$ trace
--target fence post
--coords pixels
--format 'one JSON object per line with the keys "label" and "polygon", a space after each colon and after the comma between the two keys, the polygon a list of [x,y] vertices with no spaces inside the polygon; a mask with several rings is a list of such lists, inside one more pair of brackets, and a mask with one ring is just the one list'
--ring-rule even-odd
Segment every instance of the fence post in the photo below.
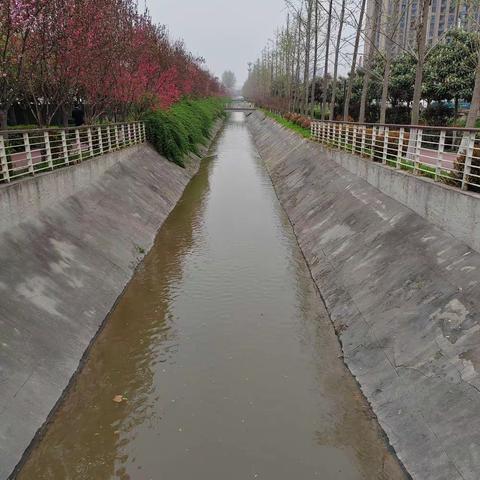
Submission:
{"label": "fence post", "polygon": [[110,129],[110,125],[108,125],[107,128],[107,135],[108,151],[111,152],[112,150],[111,133]]}
{"label": "fence post", "polygon": [[342,148],[341,146],[342,128],[342,124],[339,124],[338,127],[338,132],[337,139],[336,143],[338,148]]}
{"label": "fence post", "polygon": [[468,178],[470,174],[471,170],[471,166],[474,149],[475,137],[475,132],[470,132],[468,142],[468,146],[466,152],[464,167],[462,182],[461,187],[462,190],[468,190],[469,179]]}
{"label": "fence post", "polygon": [[442,164],[443,156],[445,145],[446,132],[445,130],[441,130],[439,142],[439,147],[437,153],[436,163],[435,174],[435,181],[438,181],[438,177],[439,177]]}
{"label": "fence post", "polygon": [[3,180],[7,182],[11,181],[10,180],[10,177],[8,163],[6,152],[4,136],[0,134],[0,162],[2,170]]}
{"label": "fence post", "polygon": [[65,130],[62,130],[61,133],[62,148],[63,152],[64,160],[64,164],[67,165],[69,164],[69,158],[67,144],[66,139],[66,135]]}
{"label": "fence post", "polygon": [[51,149],[49,133],[50,132],[46,131],[44,133],[44,139],[46,154],[47,160],[47,164],[49,169],[53,170],[53,163]]}
{"label": "fence post", "polygon": [[115,143],[117,151],[119,148],[119,138],[118,129],[118,125],[115,125],[114,128]]}
{"label": "fence post", "polygon": [[77,148],[78,150],[79,162],[81,162],[83,158],[82,147],[79,128],[77,128],[75,133],[76,139]]}
{"label": "fence post", "polygon": [[373,161],[375,157],[375,153],[376,135],[376,126],[372,127],[371,146],[371,158]]}
{"label": "fence post", "polygon": [[364,155],[366,140],[366,128],[364,124],[362,127],[361,145],[361,153],[362,157]]}
{"label": "fence post", "polygon": [[400,128],[397,155],[396,164],[396,168],[399,169],[401,168],[402,159],[403,151],[403,147],[405,130],[402,126],[402,128]]}
{"label": "fence post", "polygon": [[29,173],[33,174],[34,172],[33,163],[30,144],[28,132],[24,132],[26,133],[23,133],[23,137],[28,166],[28,169]]}
{"label": "fence post", "polygon": [[93,145],[91,128],[89,127],[87,130],[88,141],[89,145],[89,152],[91,157],[93,157],[94,156]]}
{"label": "fence post", "polygon": [[144,122],[142,122],[142,126],[143,138],[143,142],[147,141],[146,140],[146,127]]}
{"label": "fence post", "polygon": [[385,164],[387,163],[388,149],[389,127],[385,127],[384,130],[384,142],[382,159],[382,163]]}
{"label": "fence post", "polygon": [[98,127],[97,131],[99,147],[99,151],[100,155],[103,154],[103,144],[102,131],[101,127]]}
{"label": "fence post", "polygon": [[356,153],[357,132],[357,126],[355,125],[353,126],[352,143],[352,153]]}
{"label": "fence post", "polygon": [[418,165],[420,162],[421,148],[423,132],[422,129],[416,129],[416,145],[415,149],[416,149],[414,157],[414,173],[417,174],[418,170]]}

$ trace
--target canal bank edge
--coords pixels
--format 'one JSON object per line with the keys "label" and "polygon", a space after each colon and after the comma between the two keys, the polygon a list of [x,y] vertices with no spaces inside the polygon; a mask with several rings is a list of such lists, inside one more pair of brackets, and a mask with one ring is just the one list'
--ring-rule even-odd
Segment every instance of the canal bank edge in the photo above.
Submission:
{"label": "canal bank edge", "polygon": [[[219,119],[212,130],[209,145],[199,147],[200,156],[189,155],[184,169],[165,159],[147,144],[92,159],[87,166],[79,165],[28,180],[16,188],[15,199],[24,190],[29,194],[29,202],[17,201],[17,205],[29,205],[32,196],[43,196],[37,200],[49,205],[40,210],[35,209],[20,223],[0,233],[0,361],[0,480],[15,476],[13,471],[60,401],[109,313],[133,275],[136,268],[152,246],[158,230],[177,203],[223,125],[224,119]],[[72,192],[52,201],[52,192],[47,187],[54,191]]]}
{"label": "canal bank edge", "polygon": [[480,477],[480,336],[479,313],[480,255],[466,245],[334,162],[321,147],[280,126],[259,111],[248,116],[247,122],[258,150],[271,176],[277,195],[291,222],[297,238],[341,342],[346,363],[360,385],[396,453],[414,479],[431,480],[473,480]]}

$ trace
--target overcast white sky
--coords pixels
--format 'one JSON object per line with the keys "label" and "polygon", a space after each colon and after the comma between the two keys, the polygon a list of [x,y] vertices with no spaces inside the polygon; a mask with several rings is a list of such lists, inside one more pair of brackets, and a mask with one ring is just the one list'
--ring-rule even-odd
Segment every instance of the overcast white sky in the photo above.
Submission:
{"label": "overcast white sky", "polygon": [[[283,0],[145,0],[155,23],[166,24],[173,38],[183,38],[189,50],[194,54],[205,57],[208,68],[220,78],[224,70],[232,70],[237,78],[237,86],[241,87],[246,78],[248,71],[247,62],[256,60],[269,38],[273,37],[274,30],[285,22],[286,12]],[[139,6],[143,7],[143,0],[139,0]]]}

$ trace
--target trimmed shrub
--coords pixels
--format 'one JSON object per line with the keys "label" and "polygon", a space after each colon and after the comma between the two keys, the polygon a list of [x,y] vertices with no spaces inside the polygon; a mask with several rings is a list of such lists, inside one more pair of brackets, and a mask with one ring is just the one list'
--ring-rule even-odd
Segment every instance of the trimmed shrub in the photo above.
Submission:
{"label": "trimmed shrub", "polygon": [[[343,114],[337,114],[335,118],[336,121],[340,121],[344,122]],[[354,122],[354,118],[349,115],[348,115],[346,120],[345,121],[348,122]]]}
{"label": "trimmed shrub", "polygon": [[144,116],[147,139],[159,153],[171,161],[183,167],[185,166],[183,159],[190,152],[197,153],[199,144],[204,144],[208,137],[215,120],[224,114],[225,99],[216,97],[204,99],[185,99],[172,106],[169,110],[158,110],[150,112]]}
{"label": "trimmed shrub", "polygon": [[310,118],[297,113],[284,113],[283,118],[300,126],[303,128],[310,129],[311,125],[311,121]]}

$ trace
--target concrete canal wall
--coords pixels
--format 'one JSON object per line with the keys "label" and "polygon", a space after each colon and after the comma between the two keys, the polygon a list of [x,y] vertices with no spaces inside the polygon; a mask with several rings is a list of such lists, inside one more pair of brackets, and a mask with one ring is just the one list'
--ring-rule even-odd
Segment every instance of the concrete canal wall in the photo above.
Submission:
{"label": "concrete canal wall", "polygon": [[397,454],[414,479],[431,480],[474,480],[480,477],[480,254],[454,236],[374,187],[361,176],[352,173],[332,160],[330,152],[282,127],[259,112],[248,116],[248,123],[259,152],[270,173],[278,196],[291,221],[301,247],[342,344],[345,362],[357,379]]}
{"label": "concrete canal wall", "polygon": [[[82,357],[117,299],[131,278],[137,265],[152,246],[156,233],[181,196],[186,186],[199,167],[200,158],[191,154],[185,170],[161,157],[150,147],[145,144],[89,160],[81,164],[0,188],[0,480],[8,477],[60,398],[80,364]],[[221,126],[220,121],[215,128],[215,134]]]}
{"label": "concrete canal wall", "polygon": [[332,150],[319,145],[320,149],[332,159],[347,170],[364,179],[369,183],[387,195],[397,200],[431,222],[447,231],[480,253],[480,194],[460,190],[434,181],[425,177],[420,177],[404,171],[395,169],[339,150]]}
{"label": "concrete canal wall", "polygon": [[30,178],[15,182],[7,186],[0,186],[0,232],[8,230],[16,225],[33,217],[46,208],[60,203],[65,199],[87,187],[100,178],[103,173],[119,162],[129,161],[137,155],[141,156],[145,145],[137,145],[85,161],[79,164],[53,171],[35,175],[35,178]]}

